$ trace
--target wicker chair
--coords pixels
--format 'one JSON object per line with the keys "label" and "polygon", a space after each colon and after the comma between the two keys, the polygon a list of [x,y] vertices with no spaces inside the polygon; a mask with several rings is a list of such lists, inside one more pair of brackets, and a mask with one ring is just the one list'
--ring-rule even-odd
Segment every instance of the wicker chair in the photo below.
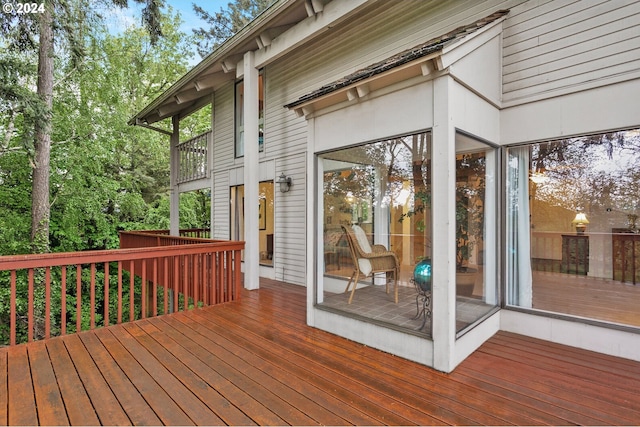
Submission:
{"label": "wicker chair", "polygon": [[348,302],[351,303],[357,286],[358,280],[362,278],[364,279],[377,273],[387,273],[386,292],[389,293],[389,273],[393,273],[395,300],[396,304],[398,301],[398,284],[399,262],[397,256],[382,245],[370,245],[363,228],[353,224],[353,228],[349,227],[341,226],[346,235],[354,265],[354,271],[344,292],[348,292],[353,281],[353,287]]}

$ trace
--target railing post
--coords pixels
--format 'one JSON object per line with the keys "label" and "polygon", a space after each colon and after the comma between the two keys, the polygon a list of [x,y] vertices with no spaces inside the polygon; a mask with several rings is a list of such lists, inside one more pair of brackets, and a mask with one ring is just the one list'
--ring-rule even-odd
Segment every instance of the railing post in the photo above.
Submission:
{"label": "railing post", "polygon": [[10,345],[16,345],[16,331],[17,327],[16,322],[16,289],[17,285],[16,272],[15,270],[11,270],[10,275],[11,288],[10,305],[11,303],[10,312]]}

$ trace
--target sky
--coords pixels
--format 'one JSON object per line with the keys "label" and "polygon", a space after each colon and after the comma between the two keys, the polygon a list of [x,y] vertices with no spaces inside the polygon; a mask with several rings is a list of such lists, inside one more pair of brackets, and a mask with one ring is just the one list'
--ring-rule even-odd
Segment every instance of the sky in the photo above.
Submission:
{"label": "sky", "polygon": [[[180,12],[183,23],[180,29],[185,33],[191,35],[193,28],[206,27],[204,21],[200,20],[195,13],[192,6],[194,3],[210,13],[217,12],[226,7],[231,0],[165,0],[165,4],[170,6]],[[113,8],[105,15],[108,27],[111,32],[115,32],[122,31],[131,25],[140,25],[142,6],[131,0],[129,0],[129,8],[125,9]],[[194,57],[191,62],[192,67],[200,61],[200,56],[196,53],[194,47]]]}

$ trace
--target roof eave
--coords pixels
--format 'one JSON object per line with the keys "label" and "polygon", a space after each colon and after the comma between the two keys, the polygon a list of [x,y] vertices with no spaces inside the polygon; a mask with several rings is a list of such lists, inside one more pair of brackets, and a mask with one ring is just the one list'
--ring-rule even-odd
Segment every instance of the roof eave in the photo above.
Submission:
{"label": "roof eave", "polygon": [[185,74],[175,83],[138,113],[133,116],[128,122],[129,125],[136,125],[140,123],[144,123],[146,117],[151,115],[166,102],[174,97],[196,78],[205,71],[214,66],[217,62],[221,62],[230,55],[237,55],[240,53],[233,51],[243,43],[252,38],[261,31],[268,22],[275,17],[284,9],[298,0],[278,0],[261,14],[244,27],[237,33],[225,41],[220,47],[216,49],[199,63]]}

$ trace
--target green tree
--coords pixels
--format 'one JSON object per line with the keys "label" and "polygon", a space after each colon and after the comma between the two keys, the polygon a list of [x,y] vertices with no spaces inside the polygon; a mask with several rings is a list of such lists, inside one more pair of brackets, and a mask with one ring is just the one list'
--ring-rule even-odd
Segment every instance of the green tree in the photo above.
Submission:
{"label": "green tree", "polygon": [[[168,200],[169,148],[166,136],[127,125],[127,119],[162,91],[187,70],[190,38],[179,32],[180,19],[169,8],[168,17],[162,19],[165,36],[151,49],[151,36],[142,28],[132,28],[119,35],[109,34],[103,26],[93,27],[87,44],[82,65],[60,77],[54,85],[51,112],[50,234],[52,251],[72,251],[118,247],[118,229],[155,228],[164,220],[160,217],[150,218],[148,214]],[[33,83],[28,72],[35,69],[35,60],[26,54],[17,54],[4,49],[1,58],[7,63],[22,64],[22,68],[6,66],[0,88],[4,91],[0,106],[0,140],[2,144],[0,155],[0,254],[17,254],[29,251],[32,164],[33,160],[32,127],[40,100],[35,96],[3,96],[19,91],[18,83],[27,86]],[[0,334],[5,341],[10,307],[9,300],[8,272],[0,274]],[[60,272],[52,269],[52,296],[51,318],[53,331],[60,328]],[[18,285],[18,319],[27,311],[27,279],[21,275]],[[41,289],[36,289],[36,336],[43,322],[44,294]],[[88,293],[86,289],[82,297],[82,324],[87,324],[89,317]],[[67,296],[68,313],[74,313],[75,299],[74,288],[70,286]],[[76,314],[68,314],[69,330]],[[20,336],[26,335],[26,325],[21,325]],[[66,283],[74,280],[70,272]],[[113,294],[111,304],[117,300]]]}
{"label": "green tree", "polygon": [[[26,14],[4,13],[0,15],[0,27],[10,38],[4,47],[8,52],[37,52],[37,76],[35,97],[30,93],[13,88],[12,93],[17,104],[37,106],[37,114],[32,115],[34,131],[33,135],[31,190],[31,248],[33,252],[48,252],[50,248],[49,241],[50,211],[50,173],[51,139],[53,114],[55,67],[54,57],[59,58],[57,64],[66,74],[76,69],[82,63],[89,34],[98,17],[94,12],[96,3],[85,0],[70,1],[52,0],[47,2],[35,13]],[[159,23],[160,13],[158,0],[136,0],[146,5],[141,14],[154,43],[161,34]],[[127,0],[112,0],[113,5],[127,7]],[[19,61],[4,61],[6,66],[19,65]]]}
{"label": "green tree", "polygon": [[204,58],[230,37],[236,33],[271,5],[276,0],[236,0],[228,3],[226,8],[222,8],[217,12],[212,14],[193,3],[193,8],[197,15],[210,26],[207,28],[199,28],[193,30],[194,34],[198,37],[197,46],[198,53]]}

